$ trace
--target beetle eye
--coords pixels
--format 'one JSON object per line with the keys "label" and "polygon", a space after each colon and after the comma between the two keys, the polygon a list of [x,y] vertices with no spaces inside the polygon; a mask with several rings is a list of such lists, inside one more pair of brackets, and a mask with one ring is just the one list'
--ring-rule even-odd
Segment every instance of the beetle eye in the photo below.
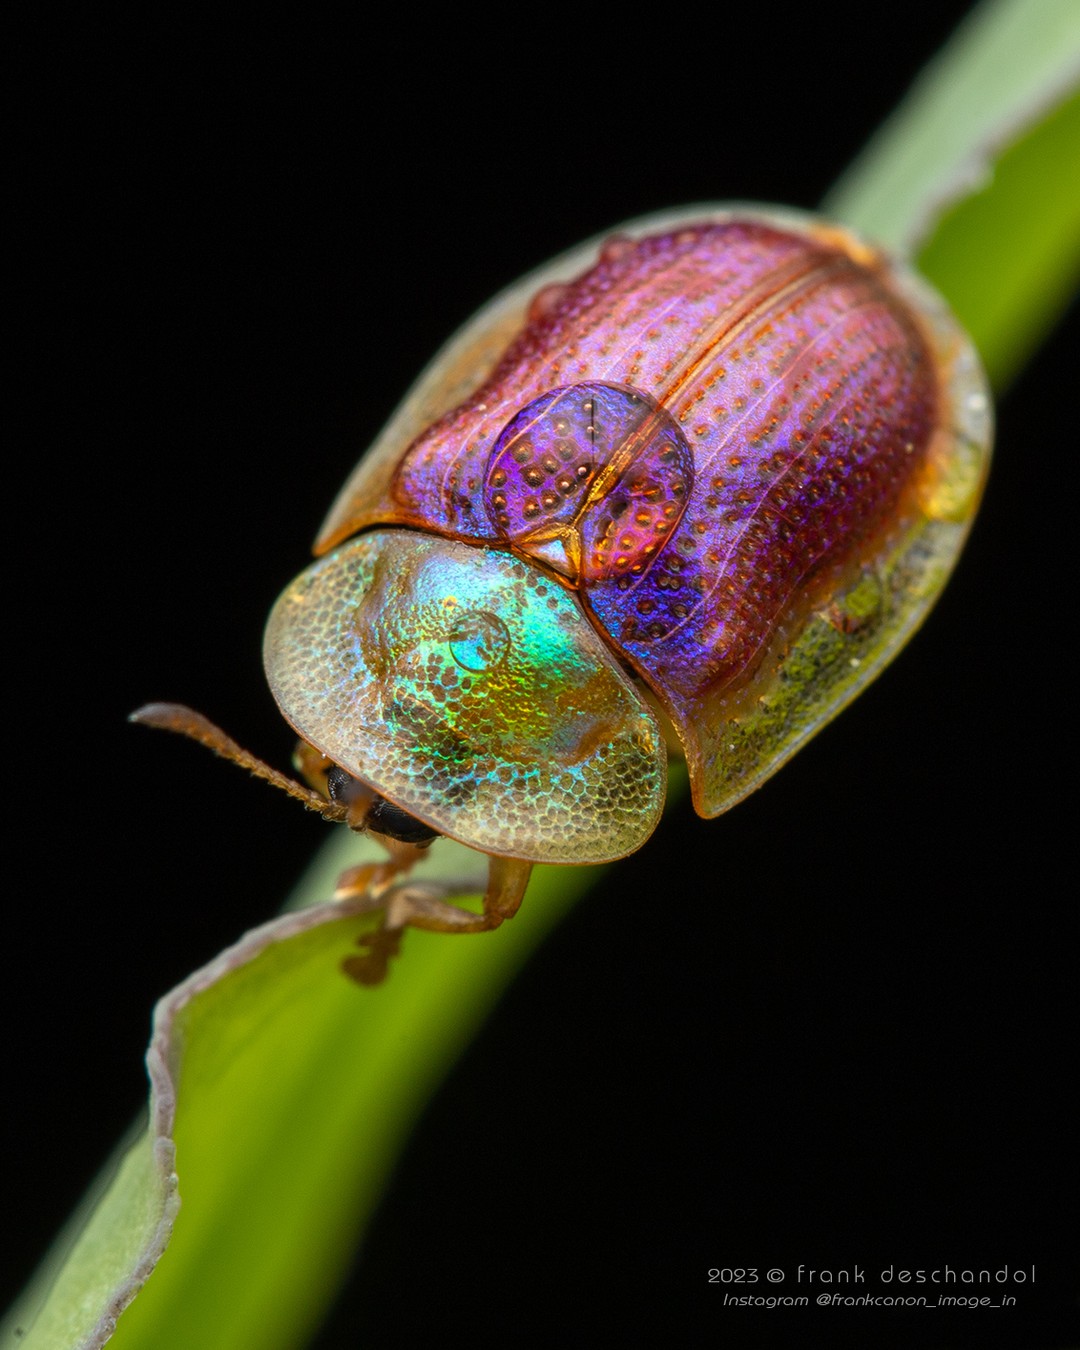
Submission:
{"label": "beetle eye", "polygon": [[381,796],[373,795],[371,789],[339,766],[334,765],[326,773],[327,793],[331,801],[348,805],[363,797],[374,797],[364,821],[366,827],[381,835],[409,844],[423,845],[439,837],[438,832]]}
{"label": "beetle eye", "polygon": [[376,797],[365,821],[367,827],[377,833],[408,844],[421,845],[428,843],[438,837],[438,832],[423,822],[418,820],[399,807],[381,797]]}
{"label": "beetle eye", "polygon": [[350,804],[356,794],[357,780],[337,765],[333,765],[326,773],[326,785],[329,798],[332,802],[339,802],[346,805]]}

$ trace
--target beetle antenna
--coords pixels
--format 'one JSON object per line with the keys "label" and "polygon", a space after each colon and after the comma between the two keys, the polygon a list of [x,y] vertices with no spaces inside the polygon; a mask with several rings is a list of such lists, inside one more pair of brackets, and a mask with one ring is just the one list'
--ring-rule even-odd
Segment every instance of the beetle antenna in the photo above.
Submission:
{"label": "beetle antenna", "polygon": [[244,749],[205,716],[183,705],[171,703],[154,703],[143,706],[129,715],[128,721],[180,733],[198,742],[222,757],[232,761],[255,776],[282,790],[331,821],[346,821],[347,809],[343,804],[331,802],[314,791],[268,765]]}

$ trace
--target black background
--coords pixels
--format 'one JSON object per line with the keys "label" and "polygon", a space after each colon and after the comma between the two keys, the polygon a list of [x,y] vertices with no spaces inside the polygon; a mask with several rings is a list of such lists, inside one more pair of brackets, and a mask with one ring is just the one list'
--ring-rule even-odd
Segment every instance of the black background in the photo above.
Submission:
{"label": "black background", "polygon": [[[260,672],[261,625],[277,592],[297,571],[334,492],[438,344],[499,288],[576,241],[650,209],[736,197],[813,207],[965,10],[955,3],[916,23],[907,12],[807,8],[799,16],[535,13],[490,28],[453,14],[351,38],[312,27],[233,36],[152,26],[39,32],[19,105],[29,173],[19,186],[29,302],[21,317],[9,493],[8,808],[6,839],[7,1214],[20,1243],[3,1293],[14,1293],[144,1098],[143,1053],[154,999],[276,908],[328,827],[205,753],[125,724],[125,713],[148,699],[183,699],[282,767],[292,747]],[[1003,402],[990,495],[958,574],[926,628],[881,681],[754,798],[712,824],[684,809],[574,913],[512,989],[410,1143],[352,1282],[318,1346],[414,1344],[448,1326],[528,1343],[580,1330],[616,1343],[726,1337],[730,1343],[1065,1345],[1075,1334],[1078,1174],[1068,1079],[1076,1069],[1075,816],[1071,806],[1073,524],[1070,504],[1077,333],[1075,314]],[[1039,1285],[1019,1291],[1018,1308],[948,1319],[804,1311],[788,1322],[723,1306],[708,1268],[788,1266],[1038,1266]]]}

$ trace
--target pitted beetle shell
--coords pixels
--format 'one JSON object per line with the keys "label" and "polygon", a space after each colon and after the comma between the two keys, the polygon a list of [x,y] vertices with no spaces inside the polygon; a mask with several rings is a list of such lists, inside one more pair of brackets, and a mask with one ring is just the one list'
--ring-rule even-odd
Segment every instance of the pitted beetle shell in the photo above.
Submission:
{"label": "pitted beetle shell", "polygon": [[[714,816],[753,789],[867,684],[913,632],[944,583],[961,546],[985,476],[990,442],[989,400],[977,356],[941,301],[911,273],[833,226],[797,214],[736,208],[642,221],[602,247],[563,258],[492,304],[441,355],[352,477],[331,512],[316,548],[322,553],[362,530],[405,526],[467,547],[504,550],[553,586],[572,593],[610,651],[641,679],[669,715],[686,752],[696,808]],[[291,658],[296,681],[321,682],[325,655],[317,645]],[[392,791],[373,778],[374,787],[412,810],[411,787],[425,772],[422,752]],[[502,851],[478,820],[475,828],[448,831],[488,853]],[[289,718],[314,743],[307,714]],[[522,811],[548,809],[531,791]],[[341,745],[356,732],[342,725]]]}

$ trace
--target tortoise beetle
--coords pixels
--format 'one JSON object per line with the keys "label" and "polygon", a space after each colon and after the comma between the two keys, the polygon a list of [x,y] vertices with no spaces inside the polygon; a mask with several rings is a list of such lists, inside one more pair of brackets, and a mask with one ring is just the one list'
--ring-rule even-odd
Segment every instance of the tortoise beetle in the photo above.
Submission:
{"label": "tortoise beetle", "polygon": [[[297,762],[308,788],[262,765],[198,715],[176,705],[153,705],[133,717],[191,735],[323,811],[387,842],[389,862],[345,875],[337,894],[369,893],[384,912],[385,951],[354,976],[379,979],[403,925],[459,932],[492,929],[518,909],[533,862],[599,863],[635,852],[657,826],[665,792],[668,739],[682,747],[697,813],[715,817],[757,787],[879,673],[924,618],[955,562],[983,488],[991,439],[991,406],[978,356],[940,298],[909,270],[838,227],[798,212],[735,206],[650,217],[559,259],[491,302],[437,357],[337,497],[315,545],[317,560],[281,596],[268,620],[263,659],[274,699],[301,739]],[[436,834],[452,837],[489,856],[489,882],[480,915],[400,879]]]}

